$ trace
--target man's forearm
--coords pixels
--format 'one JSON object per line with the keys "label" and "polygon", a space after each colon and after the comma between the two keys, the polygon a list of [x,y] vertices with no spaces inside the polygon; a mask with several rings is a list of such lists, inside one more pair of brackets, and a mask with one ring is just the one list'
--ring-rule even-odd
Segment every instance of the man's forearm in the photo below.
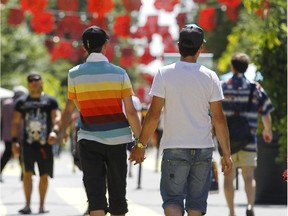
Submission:
{"label": "man's forearm", "polygon": [[12,140],[14,137],[14,142],[16,137],[17,138],[18,138],[19,130],[19,126],[21,122],[21,114],[17,112],[14,112],[13,115],[12,123],[11,128],[11,134]]}
{"label": "man's forearm", "polygon": [[60,128],[61,118],[61,114],[60,110],[56,109],[58,110],[53,111],[52,118],[52,131],[53,131],[57,133],[59,132]]}
{"label": "man's forearm", "polygon": [[266,115],[262,116],[262,120],[264,128],[264,129],[269,130],[273,129],[272,128],[272,119],[270,113],[269,113]]}

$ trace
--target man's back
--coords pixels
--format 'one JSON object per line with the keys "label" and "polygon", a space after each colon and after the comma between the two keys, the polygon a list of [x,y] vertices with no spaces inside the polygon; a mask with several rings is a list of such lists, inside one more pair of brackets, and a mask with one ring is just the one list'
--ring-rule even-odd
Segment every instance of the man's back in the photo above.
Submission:
{"label": "man's back", "polygon": [[[232,78],[222,82],[223,93],[225,97],[223,101],[223,109],[226,116],[230,116],[236,113],[246,117],[249,123],[251,129],[251,133],[256,137],[256,129],[258,125],[258,115],[265,115],[273,111],[274,108],[268,96],[264,90],[259,83],[255,83],[256,86],[252,92],[252,97],[248,112],[246,109],[248,105],[248,102],[251,89],[251,82],[242,74],[234,74]],[[244,149],[248,151],[256,151],[256,139],[254,138],[252,142],[247,145]]]}
{"label": "man's back", "polygon": [[[165,129],[161,143],[168,147],[176,147],[187,148],[187,142],[190,148],[207,148],[213,146],[211,135],[211,124],[209,114],[209,102],[222,100],[221,91],[217,91],[217,82],[218,78],[215,72],[197,63],[191,63],[180,61],[162,68],[156,76],[152,88],[151,94],[164,98],[165,98],[164,117],[164,127]],[[190,141],[193,136],[193,142]]]}
{"label": "man's back", "polygon": [[126,72],[121,68],[109,63],[107,59],[104,55],[97,53],[93,53],[88,58],[86,63],[76,66],[69,71],[69,98],[72,99],[77,98],[81,117],[81,128],[78,134],[78,140],[83,139],[91,139],[92,137],[99,142],[107,144],[115,144],[131,142],[132,140],[131,131],[127,120],[122,109],[122,98],[133,94],[129,78]]}

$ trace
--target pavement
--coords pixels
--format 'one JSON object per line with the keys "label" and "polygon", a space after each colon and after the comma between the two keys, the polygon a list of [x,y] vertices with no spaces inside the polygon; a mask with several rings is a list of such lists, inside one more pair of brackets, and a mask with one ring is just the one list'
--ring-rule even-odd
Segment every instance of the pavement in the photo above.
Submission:
{"label": "pavement", "polygon": [[[45,207],[49,212],[44,216],[82,216],[87,207],[86,196],[83,187],[81,171],[73,168],[72,158],[68,148],[63,150],[59,157],[55,157],[54,178],[49,180],[49,188],[46,196]],[[132,177],[127,177],[127,198],[129,211],[125,216],[163,216],[162,203],[159,190],[160,174],[160,162],[156,165],[156,149],[150,148],[147,152],[147,158],[141,167],[141,178],[139,178],[139,165],[132,166]],[[19,215],[18,210],[24,207],[25,201],[19,174],[20,172],[18,161],[12,158],[6,166],[2,174],[4,182],[0,184],[0,216],[14,216]],[[229,216],[223,191],[223,174],[219,172],[219,191],[209,194],[208,203],[207,216]],[[256,205],[254,210],[256,216],[287,216],[287,205]],[[235,193],[236,216],[245,216],[246,204],[246,197],[244,191],[242,178],[239,178],[239,188]],[[39,176],[33,176],[33,188],[31,204],[32,215],[38,215],[39,203],[38,186]],[[215,152],[214,157],[218,164],[218,172],[219,170],[219,155]],[[3,143],[0,143],[0,154],[3,150]]]}

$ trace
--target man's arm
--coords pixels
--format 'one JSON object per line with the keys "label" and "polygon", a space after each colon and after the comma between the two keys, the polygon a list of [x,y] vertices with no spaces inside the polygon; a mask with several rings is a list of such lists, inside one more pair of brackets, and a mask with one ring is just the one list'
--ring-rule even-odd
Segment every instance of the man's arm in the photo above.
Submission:
{"label": "man's arm", "polygon": [[129,123],[133,132],[136,137],[139,137],[141,129],[141,122],[136,109],[135,108],[132,99],[132,97],[130,96],[123,98],[123,101],[125,109],[126,116]]}
{"label": "man's arm", "polygon": [[266,115],[262,116],[262,120],[264,128],[262,132],[262,136],[264,141],[268,143],[270,143],[271,142],[273,138],[272,127],[272,119],[270,113],[269,113]]}
{"label": "man's arm", "polygon": [[157,128],[159,121],[162,109],[165,103],[165,99],[160,97],[154,96],[153,96],[152,100],[151,105],[149,108],[144,121],[143,126],[139,139],[143,144],[147,144],[149,141],[154,132]]}
{"label": "man's arm", "polygon": [[22,119],[21,113],[17,111],[14,111],[13,114],[12,125],[11,129],[12,145],[12,151],[14,156],[18,157],[20,154],[20,146],[18,138],[19,130],[18,132]]}
{"label": "man's arm", "polygon": [[[156,129],[157,128],[163,106],[164,106],[165,100],[166,99],[154,96],[153,95],[151,106],[150,106],[146,116],[144,122],[141,133],[139,136],[139,140],[143,145],[147,145],[148,142]],[[132,150],[130,155],[129,160],[137,162],[135,164],[143,162],[145,158],[145,149],[141,149],[136,146],[134,146]]]}
{"label": "man's arm", "polygon": [[51,111],[51,115],[52,129],[50,133],[49,134],[47,143],[51,145],[51,144],[55,144],[57,141],[58,136],[60,128],[61,116],[61,111],[59,109],[55,109]]}
{"label": "man's arm", "polygon": [[213,126],[215,127],[215,132],[220,145],[223,152],[222,167],[222,172],[226,175],[230,173],[232,169],[232,163],[230,151],[230,147],[229,132],[225,116],[223,112],[222,105],[222,101],[217,101],[215,102],[211,102],[210,105],[210,110],[211,110]]}
{"label": "man's arm", "polygon": [[60,131],[60,140],[61,144],[65,143],[64,141],[68,136],[67,131],[66,133],[68,127],[70,126],[71,121],[71,117],[73,112],[76,108],[76,107],[73,101],[68,99],[66,102],[65,107],[62,113]]}

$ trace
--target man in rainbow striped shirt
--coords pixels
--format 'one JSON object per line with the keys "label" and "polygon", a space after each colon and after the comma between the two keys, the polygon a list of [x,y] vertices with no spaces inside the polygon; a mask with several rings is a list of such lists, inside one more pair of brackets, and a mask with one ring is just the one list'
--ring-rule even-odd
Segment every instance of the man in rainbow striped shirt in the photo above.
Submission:
{"label": "man in rainbow striped shirt", "polygon": [[[88,57],[85,63],[76,66],[69,70],[68,77],[68,99],[73,100],[80,113],[81,123],[81,127],[78,133],[78,139],[80,151],[80,158],[83,170],[83,179],[88,199],[90,216],[104,216],[107,211],[112,215],[125,215],[128,211],[126,196],[127,154],[127,143],[133,142],[132,131],[138,138],[141,128],[141,123],[133,104],[132,99],[133,92],[130,80],[125,70],[115,65],[111,64],[105,56],[106,49],[108,45],[109,37],[104,30],[96,26],[91,26],[85,30],[82,36],[83,46],[88,53]],[[122,100],[124,104],[126,116],[124,114],[122,108]],[[109,201],[107,201],[106,194],[107,186],[108,188]]]}

